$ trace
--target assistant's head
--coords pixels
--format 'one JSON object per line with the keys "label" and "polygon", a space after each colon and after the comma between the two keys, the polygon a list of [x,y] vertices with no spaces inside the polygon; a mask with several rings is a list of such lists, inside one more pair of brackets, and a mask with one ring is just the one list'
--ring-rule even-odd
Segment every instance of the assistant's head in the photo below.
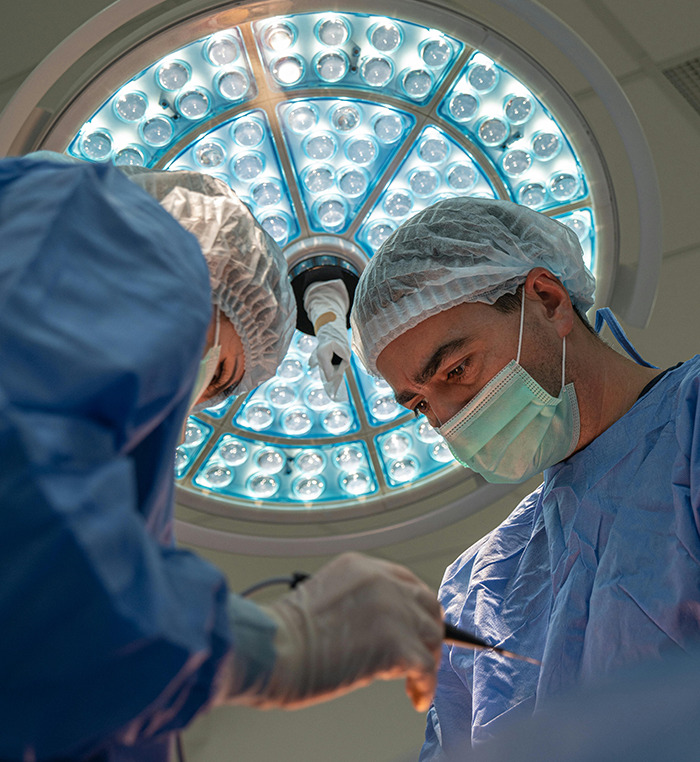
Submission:
{"label": "assistant's head", "polygon": [[291,342],[296,322],[296,305],[288,276],[286,260],[278,246],[257,222],[248,208],[225,183],[209,176],[194,172],[163,172],[131,169],[126,174],[155,198],[183,227],[197,238],[208,265],[212,292],[213,312],[205,351],[216,343],[217,314],[219,318],[219,359],[211,382],[199,399],[199,406],[218,404],[231,394],[247,393],[274,375]]}

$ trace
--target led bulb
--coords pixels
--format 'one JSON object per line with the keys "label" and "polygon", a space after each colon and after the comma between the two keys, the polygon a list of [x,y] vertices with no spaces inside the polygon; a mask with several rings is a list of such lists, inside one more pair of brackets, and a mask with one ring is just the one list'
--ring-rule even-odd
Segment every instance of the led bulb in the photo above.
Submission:
{"label": "led bulb", "polygon": [[377,50],[381,52],[390,52],[396,49],[400,45],[402,37],[401,32],[395,24],[388,22],[377,24],[371,28],[369,35],[369,39],[372,46]]}
{"label": "led bulb", "polygon": [[240,441],[230,439],[219,447],[218,454],[225,463],[230,466],[237,466],[241,465],[247,460],[248,454],[247,447]]}
{"label": "led bulb", "polygon": [[245,409],[245,418],[249,426],[256,431],[260,431],[266,429],[272,424],[274,416],[270,408],[266,405],[259,403],[247,405]]}
{"label": "led bulb", "polygon": [[393,396],[383,395],[373,400],[371,407],[371,413],[377,420],[386,421],[393,419],[400,411],[399,406]]}
{"label": "led bulb", "polygon": [[338,436],[347,432],[352,427],[352,419],[349,413],[344,408],[335,408],[327,413],[322,420],[322,424],[325,430],[334,435]]}
{"label": "led bulb", "polygon": [[337,147],[335,139],[330,133],[320,133],[307,137],[304,143],[304,150],[308,158],[315,160],[326,160],[331,158],[335,153]]}
{"label": "led bulb", "polygon": [[289,109],[286,113],[286,120],[287,124],[291,130],[297,133],[302,133],[306,132],[316,125],[318,120],[318,115],[315,109],[310,106],[304,105],[300,105]]}
{"label": "led bulb", "polygon": [[329,198],[324,200],[319,200],[315,207],[315,211],[321,225],[327,232],[337,232],[342,229],[345,225],[347,217],[347,208],[344,200],[336,198]]}
{"label": "led bulb", "polygon": [[226,156],[225,150],[222,145],[217,142],[211,141],[205,141],[198,144],[194,151],[195,159],[198,165],[206,169],[212,169],[220,166],[225,162]]}
{"label": "led bulb", "polygon": [[418,470],[418,464],[411,456],[405,458],[396,460],[392,462],[389,468],[389,475],[392,481],[400,483],[405,483],[411,481],[416,477]]}
{"label": "led bulb", "polygon": [[385,114],[378,117],[374,124],[374,131],[378,139],[384,143],[391,144],[400,138],[403,132],[403,122],[399,116],[392,114]]}
{"label": "led bulb", "polygon": [[174,91],[180,89],[186,85],[190,78],[190,71],[188,66],[184,62],[174,61],[170,61],[160,66],[157,72],[156,77],[159,85],[166,90]]}
{"label": "led bulb", "polygon": [[142,137],[147,144],[154,147],[161,147],[169,143],[173,135],[174,129],[171,121],[165,117],[159,116],[148,120],[142,124],[140,129]]}
{"label": "led bulb", "polygon": [[330,167],[322,165],[316,165],[307,169],[302,176],[302,181],[307,190],[312,193],[320,193],[325,191],[332,187],[334,180],[333,171]]}
{"label": "led bulb", "polygon": [[389,82],[393,75],[393,65],[388,59],[376,57],[365,60],[361,67],[361,77],[369,86],[377,88],[382,87]]}
{"label": "led bulb", "polygon": [[175,470],[177,475],[181,475],[184,471],[188,464],[189,460],[189,456],[185,448],[180,446],[176,449],[175,458]]}
{"label": "led bulb", "polygon": [[363,195],[367,189],[368,183],[366,175],[361,171],[357,169],[349,169],[342,173],[337,184],[343,193],[350,198],[354,198]]}
{"label": "led bulb", "polygon": [[575,232],[580,242],[584,241],[590,236],[591,230],[591,226],[589,216],[581,213],[576,212],[558,220],[568,227]]}
{"label": "led bulb", "polygon": [[271,72],[276,81],[283,86],[289,86],[297,83],[302,79],[304,72],[304,61],[298,56],[285,56],[275,61],[272,66]]}
{"label": "led bulb", "polygon": [[416,436],[423,442],[428,444],[438,442],[442,438],[438,431],[431,426],[427,421],[423,420],[418,425],[416,428]]}
{"label": "led bulb", "polygon": [[428,163],[437,164],[445,160],[449,153],[449,147],[447,143],[442,137],[436,136],[423,138],[419,146],[418,152],[421,159]]}
{"label": "led bulb", "polygon": [[307,412],[301,409],[295,409],[286,413],[282,421],[282,426],[286,433],[292,436],[301,436],[307,433],[312,428],[312,422]]}
{"label": "led bulb", "polygon": [[348,70],[349,66],[348,60],[344,53],[340,52],[332,52],[326,53],[318,57],[315,63],[315,68],[318,75],[324,82],[334,83],[339,81],[344,77]]}
{"label": "led bulb", "polygon": [[286,217],[281,214],[273,214],[262,218],[261,223],[263,228],[275,241],[278,245],[283,246],[286,244],[290,233],[290,224]]}
{"label": "led bulb", "polygon": [[539,183],[526,183],[518,189],[518,197],[519,203],[534,209],[541,207],[545,203],[547,195],[547,191],[543,185]]}
{"label": "led bulb", "polygon": [[447,64],[452,54],[452,48],[449,42],[442,38],[437,38],[426,42],[421,49],[421,56],[426,65],[436,68],[441,67]]}
{"label": "led bulb", "polygon": [[398,458],[404,455],[410,449],[411,443],[410,437],[405,432],[393,432],[382,441],[381,448],[383,453],[390,458]]}
{"label": "led bulb", "polygon": [[116,166],[145,166],[145,158],[141,150],[134,146],[121,149],[114,157],[113,161]]}
{"label": "led bulb", "polygon": [[471,120],[477,114],[479,107],[479,99],[474,95],[466,93],[459,93],[450,98],[448,109],[449,113],[455,121],[462,123]]}
{"label": "led bulb", "polygon": [[218,78],[217,87],[220,94],[228,100],[235,101],[244,97],[249,90],[250,84],[247,74],[241,70],[233,70],[223,74]]}
{"label": "led bulb", "polygon": [[348,494],[354,496],[359,496],[367,493],[371,490],[372,484],[369,475],[365,472],[361,471],[342,475],[340,482],[342,489]]}
{"label": "led bulb", "polygon": [[504,112],[507,119],[513,124],[519,125],[523,124],[529,120],[533,113],[533,103],[531,99],[524,96],[520,96],[510,95],[504,105]]}
{"label": "led bulb", "polygon": [[208,44],[206,50],[206,56],[211,63],[216,66],[223,66],[232,63],[238,58],[239,50],[237,42],[233,38],[226,36],[213,38]]}
{"label": "led bulb", "polygon": [[267,394],[268,399],[272,405],[279,408],[286,407],[293,403],[296,399],[296,392],[291,386],[283,385],[276,385],[269,388]]}
{"label": "led bulb", "polygon": [[296,27],[286,21],[282,23],[275,23],[267,27],[263,35],[264,44],[270,49],[274,51],[279,52],[287,49],[293,45],[296,39]]}
{"label": "led bulb", "polygon": [[509,135],[510,131],[509,127],[502,119],[495,117],[490,117],[481,121],[478,130],[478,136],[485,145],[490,146],[497,146],[503,143]]}
{"label": "led bulb", "polygon": [[372,162],[376,158],[377,152],[377,148],[375,142],[370,138],[358,138],[347,143],[345,151],[348,158],[353,162],[359,165],[366,165]]}
{"label": "led bulb", "polygon": [[319,451],[313,450],[302,450],[295,459],[294,463],[297,469],[307,476],[312,476],[321,473],[325,467],[325,458]]}
{"label": "led bulb", "polygon": [[343,132],[348,132],[353,130],[361,123],[361,115],[359,110],[353,105],[345,105],[337,108],[333,111],[332,118],[332,123],[336,130]]}
{"label": "led bulb", "polygon": [[233,169],[234,173],[240,180],[247,181],[253,180],[260,175],[264,168],[264,158],[260,153],[246,153],[238,156],[233,163]]}
{"label": "led bulb", "polygon": [[204,480],[212,487],[221,488],[228,486],[233,479],[233,474],[231,470],[225,466],[219,465],[213,465],[206,469],[203,475]]}
{"label": "led bulb", "polygon": [[184,92],[179,96],[176,103],[179,112],[188,119],[195,120],[202,118],[208,113],[210,101],[206,92],[199,89]]}
{"label": "led bulb", "polygon": [[402,86],[405,93],[411,98],[415,100],[420,100],[426,97],[429,93],[433,84],[433,79],[431,74],[427,70],[419,69],[414,69],[405,73],[402,79]]}
{"label": "led bulb", "polygon": [[148,107],[148,101],[145,95],[139,92],[125,92],[118,96],[114,103],[114,110],[119,117],[126,122],[138,122],[144,117]]}
{"label": "led bulb", "polygon": [[503,169],[506,174],[512,177],[518,177],[526,172],[532,166],[532,157],[527,151],[516,149],[510,151],[504,155],[502,163]]}
{"label": "led bulb", "polygon": [[396,228],[394,224],[388,221],[381,221],[373,224],[368,228],[366,236],[367,241],[371,247],[375,250],[387,239]]}
{"label": "led bulb", "polygon": [[499,78],[498,70],[486,64],[475,64],[469,70],[467,78],[470,85],[479,93],[487,93],[495,88]]}
{"label": "led bulb", "polygon": [[455,163],[448,168],[446,177],[448,185],[452,188],[463,193],[470,191],[476,184],[478,180],[478,175],[476,169],[472,164],[460,163]]}
{"label": "led bulb", "polygon": [[85,134],[80,140],[80,149],[83,157],[91,161],[106,161],[110,156],[112,152],[112,140],[110,134],[105,130],[98,130]]}
{"label": "led bulb", "polygon": [[409,184],[414,194],[421,197],[426,197],[435,193],[439,185],[439,176],[433,169],[428,168],[420,170],[416,170],[411,173],[409,177]]}
{"label": "led bulb", "polygon": [[540,132],[535,135],[532,142],[532,149],[536,157],[542,161],[548,161],[555,157],[560,151],[563,143],[557,134],[546,132]]}
{"label": "led bulb", "polygon": [[336,465],[343,471],[353,473],[363,466],[365,462],[365,457],[363,451],[358,447],[354,445],[348,445],[342,447],[336,451],[334,458]]}
{"label": "led bulb", "polygon": [[290,382],[297,381],[303,377],[303,366],[299,360],[291,358],[285,358],[278,368],[277,373],[278,377]]}
{"label": "led bulb", "polygon": [[199,445],[204,439],[204,433],[200,426],[192,420],[188,419],[185,428],[183,444],[189,447],[193,447]]}
{"label": "led bulb", "polygon": [[273,181],[262,181],[253,188],[251,193],[254,203],[260,207],[270,206],[279,203],[282,194],[279,185]]}
{"label": "led bulb", "polygon": [[348,25],[342,17],[330,17],[321,21],[317,27],[316,32],[319,41],[328,46],[336,46],[341,45],[347,41],[349,37],[349,32]]}
{"label": "led bulb", "polygon": [[255,474],[249,478],[246,486],[252,497],[260,499],[269,498],[275,495],[279,489],[279,482],[273,476],[262,474]]}
{"label": "led bulb", "polygon": [[318,499],[324,491],[326,486],[324,480],[319,476],[312,476],[310,477],[300,477],[292,484],[292,493],[299,499],[305,501]]}
{"label": "led bulb", "polygon": [[549,184],[549,188],[552,195],[557,201],[567,201],[572,199],[577,193],[579,189],[579,179],[570,174],[566,173],[557,173],[550,178]]}
{"label": "led bulb", "polygon": [[430,451],[430,456],[436,461],[440,463],[445,463],[454,459],[453,455],[448,446],[443,440],[433,445]]}
{"label": "led bulb", "polygon": [[264,131],[263,127],[257,120],[251,119],[245,119],[236,123],[232,131],[232,135],[236,143],[241,146],[250,148],[258,146],[262,142],[264,135]]}
{"label": "led bulb", "polygon": [[408,193],[399,191],[388,194],[385,199],[383,205],[384,210],[390,217],[399,218],[405,216],[411,211],[413,204],[412,198]]}
{"label": "led bulb", "polygon": [[255,460],[257,465],[261,472],[268,474],[278,474],[284,467],[286,460],[282,453],[275,449],[271,448],[266,448],[259,452]]}

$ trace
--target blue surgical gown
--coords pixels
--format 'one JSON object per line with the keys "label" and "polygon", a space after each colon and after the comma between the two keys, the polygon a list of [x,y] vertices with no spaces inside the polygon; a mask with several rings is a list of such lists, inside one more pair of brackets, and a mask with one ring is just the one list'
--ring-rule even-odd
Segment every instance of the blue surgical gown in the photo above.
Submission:
{"label": "blue surgical gown", "polygon": [[196,556],[172,547],[173,460],[211,314],[208,271],[197,242],[151,198],[112,167],[85,164],[74,166],[26,158],[0,161],[0,623],[0,759],[163,759],[169,736],[210,702],[230,647],[226,584],[220,572]]}
{"label": "blue surgical gown", "polygon": [[585,448],[545,472],[543,485],[522,501],[505,522],[467,551],[446,571],[439,595],[448,620],[494,644],[542,661],[542,668],[488,653],[445,646],[434,704],[429,711],[422,761],[449,758],[451,751],[492,738],[519,716],[531,714],[539,702],[550,700],[576,685],[588,684],[625,666],[697,649],[700,639],[700,357],[695,357],[663,376],[631,409]]}

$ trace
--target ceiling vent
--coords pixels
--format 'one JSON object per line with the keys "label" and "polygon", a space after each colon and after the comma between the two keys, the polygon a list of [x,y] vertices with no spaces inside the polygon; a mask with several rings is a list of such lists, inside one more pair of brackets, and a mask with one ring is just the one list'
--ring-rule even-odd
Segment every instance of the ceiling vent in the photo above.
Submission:
{"label": "ceiling vent", "polygon": [[663,73],[670,82],[699,115],[700,113],[700,57],[696,57],[683,62],[675,66],[663,70]]}

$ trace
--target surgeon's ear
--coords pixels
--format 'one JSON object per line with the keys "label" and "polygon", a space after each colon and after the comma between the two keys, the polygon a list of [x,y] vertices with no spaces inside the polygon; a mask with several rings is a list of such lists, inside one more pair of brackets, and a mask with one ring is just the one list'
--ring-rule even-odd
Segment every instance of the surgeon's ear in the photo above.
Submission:
{"label": "surgeon's ear", "polygon": [[570,297],[566,289],[555,275],[545,268],[539,267],[529,271],[524,287],[526,298],[530,299],[541,305],[541,313],[544,319],[554,324],[560,339],[572,332],[574,321],[574,312]]}

